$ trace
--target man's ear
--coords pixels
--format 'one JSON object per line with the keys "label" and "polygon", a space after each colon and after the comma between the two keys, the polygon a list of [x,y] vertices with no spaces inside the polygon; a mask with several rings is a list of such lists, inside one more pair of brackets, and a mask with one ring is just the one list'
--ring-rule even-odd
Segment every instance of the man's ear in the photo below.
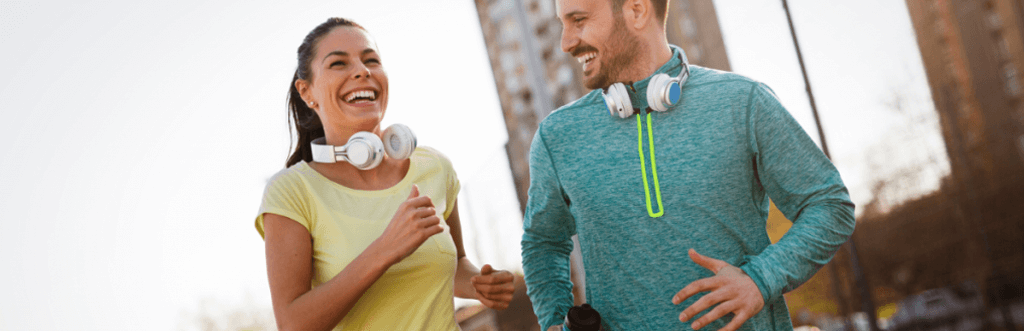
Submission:
{"label": "man's ear", "polygon": [[651,0],[626,0],[623,4],[622,12],[627,25],[637,30],[643,30],[649,24],[653,14]]}

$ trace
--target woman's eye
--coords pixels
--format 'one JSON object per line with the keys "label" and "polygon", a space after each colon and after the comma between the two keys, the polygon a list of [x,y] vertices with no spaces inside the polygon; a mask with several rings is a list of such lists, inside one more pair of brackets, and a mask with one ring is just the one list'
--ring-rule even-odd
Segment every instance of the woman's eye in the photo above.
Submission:
{"label": "woman's eye", "polygon": [[365,61],[367,62],[364,63],[374,63],[379,64],[381,63],[379,59],[372,58]]}
{"label": "woman's eye", "polygon": [[331,62],[330,67],[340,66],[344,66],[346,64],[342,61],[336,61],[332,63]]}

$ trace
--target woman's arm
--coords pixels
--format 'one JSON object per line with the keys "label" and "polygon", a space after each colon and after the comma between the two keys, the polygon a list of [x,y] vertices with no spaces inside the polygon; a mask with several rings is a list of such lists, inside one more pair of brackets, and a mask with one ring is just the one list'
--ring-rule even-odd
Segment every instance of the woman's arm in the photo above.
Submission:
{"label": "woman's arm", "polygon": [[265,243],[268,274],[275,316],[279,330],[328,330],[334,327],[348,312],[363,294],[387,269],[390,265],[379,249],[368,248],[348,265],[334,278],[318,287],[310,289],[312,274],[312,239],[308,231],[302,225],[286,217],[269,213],[264,215]]}
{"label": "woman's arm", "polygon": [[268,213],[264,214],[264,224],[266,255],[270,287],[275,317],[280,330],[331,330],[342,320],[365,292],[392,265],[399,262],[411,253],[432,235],[443,231],[429,198],[425,196],[419,197],[418,189],[414,186],[409,198],[401,205],[381,237],[374,241],[336,276],[315,288],[310,288],[313,270],[312,263],[312,239],[308,230],[297,222],[284,216]]}
{"label": "woman's arm", "polygon": [[457,201],[453,205],[453,209],[446,222],[449,226],[452,237],[456,247],[458,263],[454,281],[454,293],[457,298],[476,299],[488,307],[499,310],[507,308],[513,296],[514,288],[514,276],[508,271],[492,269],[490,265],[485,264],[481,271],[467,258],[463,247]]}

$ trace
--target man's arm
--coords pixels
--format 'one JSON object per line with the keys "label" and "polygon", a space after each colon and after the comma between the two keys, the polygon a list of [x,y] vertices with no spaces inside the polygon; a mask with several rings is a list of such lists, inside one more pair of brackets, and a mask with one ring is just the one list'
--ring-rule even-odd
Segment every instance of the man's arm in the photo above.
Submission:
{"label": "man's arm", "polygon": [[762,84],[758,84],[752,89],[748,120],[750,143],[756,155],[756,174],[767,194],[786,217],[793,221],[793,225],[780,241],[768,247],[758,254],[746,257],[747,263],[739,267],[757,283],[766,304],[776,300],[784,293],[794,289],[806,281],[831,259],[842,244],[849,239],[855,227],[854,206],[836,168],[780,103],[772,91]]}
{"label": "man's arm", "polygon": [[530,156],[530,184],[524,222],[524,232],[522,240],[522,254],[527,292],[533,304],[535,313],[543,330],[560,323],[573,303],[572,299],[569,263],[569,255],[573,246],[571,237],[575,232],[575,222],[569,211],[567,199],[558,181],[558,176],[542,134],[542,129],[538,129],[531,145]]}
{"label": "man's arm", "polygon": [[685,309],[679,319],[685,323],[701,312],[714,307],[706,314],[692,323],[691,328],[699,329],[729,313],[735,314],[732,321],[721,330],[736,330],[765,306],[778,300],[784,292],[794,289],[807,280],[828,261],[852,233],[854,224],[853,205],[837,170],[778,101],[774,94],[763,84],[755,84],[750,93],[745,124],[751,150],[755,156],[754,164],[756,179],[780,209],[794,224],[782,239],[755,255],[745,256],[738,268],[724,261],[704,256],[691,249],[689,255],[695,263],[713,272],[715,276],[690,283],[673,297],[672,304],[678,304],[699,292],[710,292]]}

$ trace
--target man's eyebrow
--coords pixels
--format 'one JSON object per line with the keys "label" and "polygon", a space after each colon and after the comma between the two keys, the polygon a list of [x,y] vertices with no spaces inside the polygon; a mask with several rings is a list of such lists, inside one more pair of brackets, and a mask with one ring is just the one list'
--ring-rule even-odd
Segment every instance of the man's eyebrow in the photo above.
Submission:
{"label": "man's eyebrow", "polygon": [[[326,57],[324,57],[321,61],[322,62],[327,58],[333,55],[335,55],[345,57],[349,55],[347,52],[341,51],[333,51],[324,56]],[[365,55],[369,53],[375,53],[375,50],[371,48],[368,48],[363,50],[361,54]]]}
{"label": "man's eyebrow", "polygon": [[574,16],[584,14],[585,12],[580,10],[577,10],[570,12],[563,15],[563,19],[568,20],[570,19]]}

